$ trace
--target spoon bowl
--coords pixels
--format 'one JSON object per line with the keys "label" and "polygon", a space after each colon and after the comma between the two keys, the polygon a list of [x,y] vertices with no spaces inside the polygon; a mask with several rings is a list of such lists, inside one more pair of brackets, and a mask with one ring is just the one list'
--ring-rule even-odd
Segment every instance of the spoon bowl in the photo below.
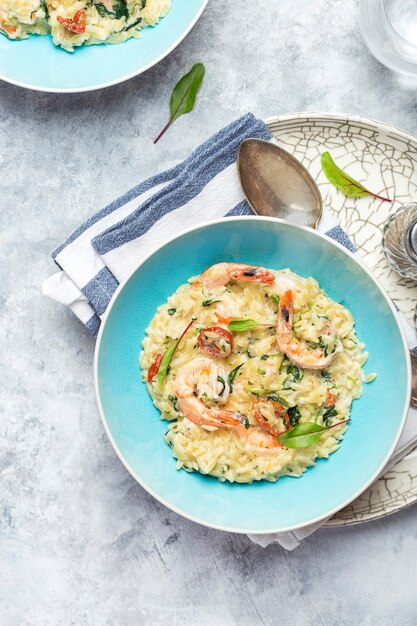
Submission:
{"label": "spoon bowl", "polygon": [[244,192],[251,207],[258,215],[281,218],[298,225],[316,228],[322,213],[322,200],[318,187],[306,168],[291,155],[287,152],[271,142],[253,138],[243,140],[240,146],[237,159],[237,164],[240,181]]}

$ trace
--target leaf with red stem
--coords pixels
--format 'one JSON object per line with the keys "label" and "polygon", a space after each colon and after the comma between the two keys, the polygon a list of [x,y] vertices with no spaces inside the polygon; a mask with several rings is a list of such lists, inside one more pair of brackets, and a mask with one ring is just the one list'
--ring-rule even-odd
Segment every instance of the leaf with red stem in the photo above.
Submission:
{"label": "leaf with red stem", "polygon": [[370,191],[336,165],[329,152],[324,152],[321,158],[321,162],[323,171],[328,180],[338,189],[348,197],[353,198],[358,198],[366,196],[371,196],[382,201],[392,202],[391,200],[385,197],[376,194]]}
{"label": "leaf with red stem", "polygon": [[205,68],[203,64],[197,62],[187,74],[183,76],[175,86],[172,93],[170,101],[170,118],[168,122],[155,139],[154,144],[158,142],[159,140],[172,124],[176,120],[181,116],[192,111],[195,104],[197,94],[203,80],[205,73]]}

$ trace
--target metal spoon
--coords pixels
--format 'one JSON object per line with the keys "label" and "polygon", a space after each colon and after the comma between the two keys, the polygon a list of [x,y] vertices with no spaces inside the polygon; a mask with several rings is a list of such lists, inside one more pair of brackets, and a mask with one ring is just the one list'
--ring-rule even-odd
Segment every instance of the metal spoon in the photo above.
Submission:
{"label": "metal spoon", "polygon": [[281,218],[296,224],[316,228],[322,213],[322,200],[318,187],[309,173],[300,162],[284,150],[271,142],[258,139],[251,138],[243,141],[238,151],[237,164],[241,185],[251,208],[259,215]]}
{"label": "metal spoon", "polygon": [[[322,199],[317,185],[303,165],[287,152],[276,145],[264,140],[252,138],[243,141],[240,146],[237,158],[237,164],[240,181],[248,202],[255,213],[259,215],[281,218],[293,223],[316,228],[322,213]],[[412,386],[411,405],[417,407],[417,356],[410,351],[412,370]]]}

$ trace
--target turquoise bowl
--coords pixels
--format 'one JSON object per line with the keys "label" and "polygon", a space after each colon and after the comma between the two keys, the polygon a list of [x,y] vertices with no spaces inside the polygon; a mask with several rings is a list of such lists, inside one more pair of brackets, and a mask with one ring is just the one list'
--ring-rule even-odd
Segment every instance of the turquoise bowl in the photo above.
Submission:
{"label": "turquoise bowl", "polygon": [[129,79],[145,71],[160,61],[178,45],[195,24],[209,0],[174,0],[172,9],[168,14],[156,27],[143,30],[141,39],[133,39],[118,45],[100,45],[88,46],[76,49],[74,53],[69,53],[53,45],[51,36],[33,36],[21,41],[12,41],[0,34],[0,79],[22,87],[49,92],[82,92],[107,87]]}
{"label": "turquoise bowl", "polygon": [[[117,290],[102,324],[96,348],[95,363],[96,394],[105,429],[119,457],[133,477],[158,500],[181,515],[205,525],[227,531],[247,533],[270,533],[299,528],[330,516],[353,500],[373,482],[388,461],[402,430],[409,403],[411,379],[407,344],[393,304],[367,268],[344,248],[316,231],[269,218],[251,217],[234,217],[208,223],[186,231],[166,243],[150,255]],[[274,483],[233,484],[221,483],[210,477],[175,469],[175,461],[163,437],[168,423],[161,420],[141,379],[138,359],[146,329],[159,305],[191,276],[219,261],[233,261],[275,268],[289,268],[301,275],[315,277],[330,296],[348,307],[355,319],[357,335],[366,345],[370,355],[364,371],[377,373],[377,379],[364,387],[363,396],[353,403],[350,425],[340,448],[326,460],[320,460],[299,479],[285,477]]]}

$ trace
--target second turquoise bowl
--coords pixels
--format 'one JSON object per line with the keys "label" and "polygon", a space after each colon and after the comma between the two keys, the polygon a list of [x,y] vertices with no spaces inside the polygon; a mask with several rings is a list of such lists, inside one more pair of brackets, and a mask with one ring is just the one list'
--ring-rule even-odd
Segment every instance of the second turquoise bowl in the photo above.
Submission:
{"label": "second turquoise bowl", "polygon": [[133,38],[123,43],[115,45],[105,44],[79,47],[70,53],[54,45],[50,35],[42,36],[30,35],[27,39],[20,41],[13,41],[0,34],[0,79],[19,86],[42,91],[68,93],[94,90],[117,84],[140,74],[160,61],[178,45],[198,20],[209,0],[174,0],[171,11],[153,28],[145,28],[140,39]]}

